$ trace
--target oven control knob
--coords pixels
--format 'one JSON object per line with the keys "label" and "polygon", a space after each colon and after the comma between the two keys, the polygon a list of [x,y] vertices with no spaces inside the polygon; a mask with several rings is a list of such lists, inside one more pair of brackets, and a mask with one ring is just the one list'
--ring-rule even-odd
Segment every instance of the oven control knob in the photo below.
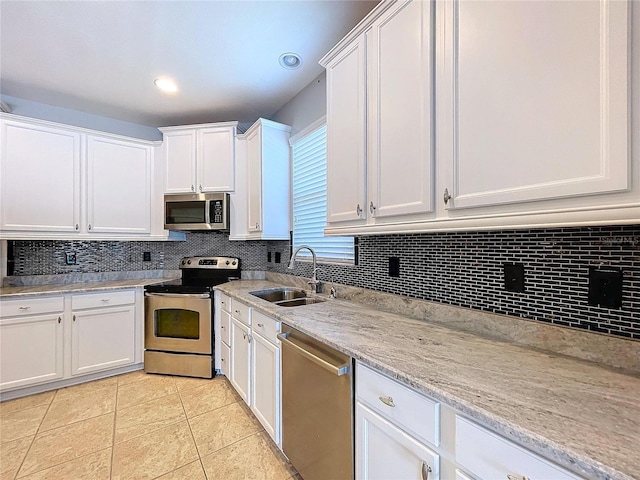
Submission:
{"label": "oven control knob", "polygon": [[187,263],[188,264],[190,265],[192,263],[191,260],[188,260]]}
{"label": "oven control knob", "polygon": [[224,263],[227,265],[231,264],[230,263],[228,260]]}
{"label": "oven control knob", "polygon": [[232,264],[234,267],[236,265],[236,261],[233,261]]}
{"label": "oven control knob", "polygon": [[186,265],[184,264],[186,263],[183,259],[181,263],[182,265]]}

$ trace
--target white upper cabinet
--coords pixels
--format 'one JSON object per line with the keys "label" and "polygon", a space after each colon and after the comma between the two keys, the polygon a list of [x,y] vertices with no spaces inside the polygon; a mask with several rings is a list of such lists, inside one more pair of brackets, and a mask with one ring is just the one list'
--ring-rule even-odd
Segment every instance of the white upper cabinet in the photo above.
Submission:
{"label": "white upper cabinet", "polygon": [[288,240],[291,227],[290,217],[291,193],[290,181],[291,175],[289,141],[290,127],[279,123],[264,119],[260,119],[243,134],[238,136],[238,172],[236,192],[231,198],[231,208],[232,214],[230,240]]}
{"label": "white upper cabinet", "polygon": [[327,185],[328,189],[327,208],[327,222],[347,222],[362,223],[367,217],[365,209],[366,199],[366,129],[365,44],[364,37],[360,36],[336,55],[326,66],[327,74]]}
{"label": "white upper cabinet", "polygon": [[88,136],[87,189],[88,200],[87,207],[88,219],[87,230],[92,233],[149,233],[151,228],[151,170],[152,150],[150,146],[132,142],[96,136]]}
{"label": "white upper cabinet", "polygon": [[452,197],[448,208],[463,208],[599,194],[626,190],[630,188],[628,139],[628,6],[626,2],[610,1],[560,2],[552,1],[495,2],[460,1],[450,5],[452,12],[448,58],[452,63],[452,75],[448,82],[453,91],[453,165],[448,190]]}
{"label": "white upper cabinet", "polygon": [[167,235],[162,228],[162,218],[157,212],[162,201],[162,180],[154,174],[155,143],[36,120],[4,115],[0,120],[2,136],[0,170],[1,204],[0,237],[25,239],[36,238],[62,239],[66,238],[117,239],[149,238],[166,239]]}
{"label": "white upper cabinet", "polygon": [[432,110],[433,82],[433,4],[421,1],[402,1],[380,5],[357,31],[353,32],[321,61],[327,68],[327,146],[328,220],[330,227],[358,226],[420,219],[433,210],[433,133]]}
{"label": "white upper cabinet", "polygon": [[160,128],[164,136],[163,146],[165,166],[165,193],[190,193],[227,192],[235,190],[235,139],[237,122],[224,122],[226,123],[207,124]]}
{"label": "white upper cabinet", "polygon": [[50,231],[72,233],[80,230],[80,186],[81,136],[78,131],[50,126],[37,125],[4,119],[1,123],[0,192],[1,214],[0,225],[2,230],[42,232]]}
{"label": "white upper cabinet", "polygon": [[640,50],[640,9],[632,8],[628,1],[590,0],[579,2],[537,1],[453,1],[437,2],[401,0],[381,3],[320,62],[327,68],[328,234],[363,234],[637,223],[640,211],[640,94],[631,88],[640,79],[640,60],[630,52]]}

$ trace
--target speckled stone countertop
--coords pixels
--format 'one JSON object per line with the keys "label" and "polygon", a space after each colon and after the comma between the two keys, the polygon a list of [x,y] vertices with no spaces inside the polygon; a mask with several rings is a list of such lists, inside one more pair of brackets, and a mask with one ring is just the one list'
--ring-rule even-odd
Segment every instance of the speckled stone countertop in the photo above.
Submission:
{"label": "speckled stone countertop", "polygon": [[61,284],[18,286],[0,287],[0,298],[4,299],[21,298],[34,295],[57,294],[77,293],[101,290],[114,290],[138,287],[143,287],[148,285],[171,282],[177,280],[174,278],[148,278],[144,279],[131,279],[89,282]]}
{"label": "speckled stone countertop", "polygon": [[629,480],[640,478],[640,376],[601,366],[590,362],[523,347],[444,327],[438,324],[372,309],[358,303],[337,299],[296,308],[280,307],[251,295],[250,291],[279,286],[269,281],[237,281],[221,285],[217,289],[338,349],[435,399],[443,402],[500,434],[559,464],[588,478]]}

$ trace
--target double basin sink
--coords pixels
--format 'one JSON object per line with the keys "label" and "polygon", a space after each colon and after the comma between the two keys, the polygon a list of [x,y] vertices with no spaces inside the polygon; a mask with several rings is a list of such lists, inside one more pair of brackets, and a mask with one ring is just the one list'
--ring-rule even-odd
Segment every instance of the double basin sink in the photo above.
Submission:
{"label": "double basin sink", "polygon": [[249,292],[250,294],[262,299],[283,307],[291,307],[307,305],[324,302],[326,300],[313,297],[309,297],[304,290],[282,287],[284,288],[274,288]]}

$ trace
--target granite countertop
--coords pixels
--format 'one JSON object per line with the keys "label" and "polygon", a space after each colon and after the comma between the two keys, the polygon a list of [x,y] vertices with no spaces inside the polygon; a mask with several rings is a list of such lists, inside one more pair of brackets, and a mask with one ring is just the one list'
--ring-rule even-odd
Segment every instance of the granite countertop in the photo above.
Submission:
{"label": "granite countertop", "polygon": [[590,362],[523,347],[448,328],[421,320],[372,309],[357,303],[336,299],[299,308],[280,307],[251,295],[250,291],[279,286],[269,281],[235,281],[215,287],[223,292],[320,340],[452,407],[500,434],[588,478],[629,480],[640,478],[640,377]]}
{"label": "granite countertop", "polygon": [[162,278],[148,278],[85,282],[77,283],[37,285],[0,287],[0,298],[4,299],[19,298],[34,295],[61,294],[87,292],[101,290],[114,290],[138,287],[175,281],[176,278],[164,277]]}

